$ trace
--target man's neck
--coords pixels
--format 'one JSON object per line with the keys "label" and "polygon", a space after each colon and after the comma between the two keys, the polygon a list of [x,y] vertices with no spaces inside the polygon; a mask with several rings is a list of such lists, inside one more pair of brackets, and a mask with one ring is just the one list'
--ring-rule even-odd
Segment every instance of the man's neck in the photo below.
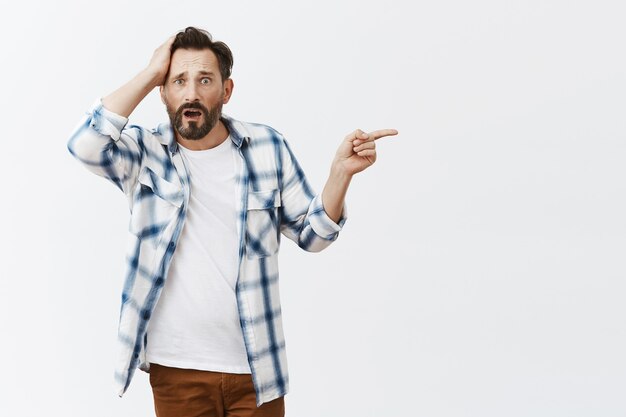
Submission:
{"label": "man's neck", "polygon": [[229,137],[229,132],[220,119],[218,122],[206,136],[197,140],[190,140],[182,138],[179,133],[175,130],[175,136],[178,143],[188,149],[197,151],[211,149],[223,143]]}

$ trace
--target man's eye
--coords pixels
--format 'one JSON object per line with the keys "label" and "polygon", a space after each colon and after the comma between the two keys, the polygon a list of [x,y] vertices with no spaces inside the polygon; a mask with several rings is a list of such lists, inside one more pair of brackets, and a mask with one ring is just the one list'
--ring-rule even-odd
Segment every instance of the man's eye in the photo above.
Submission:
{"label": "man's eye", "polygon": [[201,80],[201,84],[208,84],[210,83],[210,79],[208,78],[204,78],[202,79]]}
{"label": "man's eye", "polygon": [[181,85],[183,84],[183,80],[181,79],[177,79],[172,82],[177,85]]}

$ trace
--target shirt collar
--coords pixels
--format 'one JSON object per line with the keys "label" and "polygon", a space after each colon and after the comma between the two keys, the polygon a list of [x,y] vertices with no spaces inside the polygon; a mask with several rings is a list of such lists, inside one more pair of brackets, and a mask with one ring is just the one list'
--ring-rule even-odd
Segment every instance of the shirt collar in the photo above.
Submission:
{"label": "shirt collar", "polygon": [[[223,122],[230,134],[231,139],[237,148],[241,147],[243,142],[250,138],[241,123],[234,119],[233,119],[223,113],[220,119]],[[161,123],[153,133],[162,145],[167,146],[170,153],[175,154],[178,150],[178,145],[174,135],[173,129],[170,123]]]}

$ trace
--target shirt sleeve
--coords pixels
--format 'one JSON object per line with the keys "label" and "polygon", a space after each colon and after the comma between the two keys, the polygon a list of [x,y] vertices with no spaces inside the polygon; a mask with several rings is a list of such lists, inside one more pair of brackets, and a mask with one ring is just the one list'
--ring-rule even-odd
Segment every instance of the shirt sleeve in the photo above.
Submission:
{"label": "shirt sleeve", "polygon": [[281,226],[281,231],[285,236],[294,241],[302,248],[308,251],[315,252],[320,251],[336,240],[347,218],[346,209],[344,204],[341,217],[336,224],[325,212],[321,194],[315,194],[309,184],[303,171],[297,161],[287,142],[282,137],[281,156],[281,207],[282,211]]}
{"label": "shirt sleeve", "polygon": [[142,136],[141,128],[135,127],[126,130],[127,118],[107,110],[98,99],[72,134],[67,145],[69,152],[77,159],[90,171],[111,181],[126,194],[131,190],[137,179],[143,153],[141,144],[139,140]]}

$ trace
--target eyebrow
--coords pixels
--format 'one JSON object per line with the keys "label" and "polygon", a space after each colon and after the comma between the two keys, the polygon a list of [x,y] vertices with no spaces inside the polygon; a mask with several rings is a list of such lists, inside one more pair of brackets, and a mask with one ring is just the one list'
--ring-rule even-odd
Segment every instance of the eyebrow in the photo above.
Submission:
{"label": "eyebrow", "polygon": [[[183,78],[187,73],[187,71],[183,71],[176,75],[171,77],[170,79],[176,79]],[[216,75],[211,71],[208,71],[202,70],[198,72],[201,75],[206,75],[212,76]]]}

